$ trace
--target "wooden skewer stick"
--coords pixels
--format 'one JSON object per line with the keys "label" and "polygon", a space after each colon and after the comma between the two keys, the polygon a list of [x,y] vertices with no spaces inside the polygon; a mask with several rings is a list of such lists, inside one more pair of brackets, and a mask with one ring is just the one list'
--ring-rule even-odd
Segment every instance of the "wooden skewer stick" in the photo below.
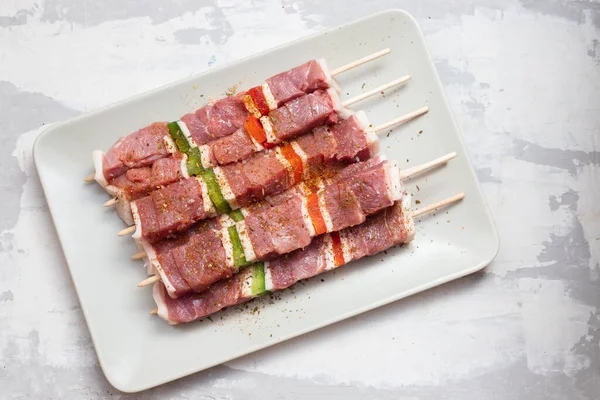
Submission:
{"label": "wooden skewer stick", "polygon": [[144,251],[136,253],[132,257],[131,255],[131,260],[135,260],[142,259],[146,257],[146,252],[142,252]]}
{"label": "wooden skewer stick", "polygon": [[400,172],[400,179],[404,180],[413,176],[419,173],[429,169],[446,163],[457,156],[457,152],[452,152],[443,156],[431,161],[405,170]]}
{"label": "wooden skewer stick", "polygon": [[136,229],[135,225],[132,225],[118,232],[117,236],[123,236],[134,233]]}
{"label": "wooden skewer stick", "polygon": [[95,175],[96,174],[92,174],[88,175],[88,176],[84,178],[84,182],[86,183],[90,183],[94,181]]}
{"label": "wooden skewer stick", "polygon": [[337,75],[376,59],[391,53],[391,48],[387,48],[359,59],[330,71],[330,74],[333,76]]}
{"label": "wooden skewer stick", "polygon": [[459,193],[455,195],[448,198],[432,204],[428,206],[413,211],[412,216],[417,217],[421,215],[434,210],[453,203],[461,200],[465,197],[465,193]]}
{"label": "wooden skewer stick", "polygon": [[156,315],[158,312],[158,308],[154,308],[156,309],[151,310],[149,314],[152,315]]}
{"label": "wooden skewer stick", "polygon": [[[444,164],[456,157],[456,153],[453,152],[429,162],[409,169],[400,175],[405,179],[431,168]],[[462,199],[465,193],[461,193],[450,198],[433,204],[430,206],[414,211],[413,216],[417,216],[432,210]],[[153,275],[140,282],[137,286],[142,287],[150,285],[160,280],[160,275]],[[141,259],[147,257],[146,252],[139,252],[130,258],[135,259]]]}
{"label": "wooden skewer stick", "polygon": [[361,101],[367,98],[399,85],[401,85],[407,82],[411,79],[411,75],[406,75],[402,77],[394,80],[371,90],[356,96],[356,97],[350,99],[343,102],[342,105],[346,107]]}
{"label": "wooden skewer stick", "polygon": [[400,117],[396,118],[378,126],[373,129],[377,132],[380,132],[398,124],[402,124],[407,122],[411,120],[428,112],[430,107],[425,106],[424,107]]}
{"label": "wooden skewer stick", "polygon": [[160,276],[158,275],[153,275],[149,277],[140,282],[140,283],[136,286],[141,287],[147,286],[159,281],[160,280]]}
{"label": "wooden skewer stick", "polygon": [[393,127],[395,125],[400,125],[405,123],[426,113],[430,110],[428,106],[424,106],[414,111],[404,115],[391,120],[378,126],[373,129],[378,134],[382,133],[389,128]]}
{"label": "wooden skewer stick", "polygon": [[103,207],[109,207],[115,205],[117,203],[117,199],[116,198],[112,198],[103,204]]}

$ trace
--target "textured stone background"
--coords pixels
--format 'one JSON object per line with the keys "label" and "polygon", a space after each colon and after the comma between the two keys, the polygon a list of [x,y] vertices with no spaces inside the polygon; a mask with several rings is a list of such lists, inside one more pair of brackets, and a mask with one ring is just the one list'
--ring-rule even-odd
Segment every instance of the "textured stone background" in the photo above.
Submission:
{"label": "textured stone background", "polygon": [[[600,2],[596,0],[479,0],[470,5],[460,0],[389,1],[248,0],[154,1],[1,0],[0,5],[0,299],[0,399],[37,398],[246,399],[329,398],[362,399],[518,399],[600,399],[600,32]],[[421,24],[499,230],[502,250],[485,271],[233,362],[138,395],[123,395],[112,388],[101,373],[45,202],[31,156],[32,143],[44,126],[270,47],[389,8],[402,8],[412,13]]]}

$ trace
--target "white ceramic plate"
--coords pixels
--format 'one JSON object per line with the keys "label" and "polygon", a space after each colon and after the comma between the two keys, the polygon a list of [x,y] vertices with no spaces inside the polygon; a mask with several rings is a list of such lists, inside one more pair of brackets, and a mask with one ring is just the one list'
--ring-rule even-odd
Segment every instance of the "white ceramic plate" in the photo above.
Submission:
{"label": "white ceramic plate", "polygon": [[[52,127],[40,135],[34,147],[34,156],[44,190],[101,365],[109,381],[124,392],[136,392],[173,380],[294,337],[476,271],[487,265],[497,253],[498,238],[432,61],[417,22],[409,15],[400,11],[388,11],[179,82]],[[202,322],[174,327],[147,312],[154,308],[150,288],[139,289],[134,286],[144,277],[144,268],[128,259],[136,250],[132,240],[115,236],[123,226],[113,210],[101,206],[109,197],[97,184],[83,184],[83,178],[92,171],[91,151],[95,149],[106,149],[118,138],[154,121],[173,120],[205,103],[209,96],[219,98],[234,84],[247,88],[259,83],[267,77],[313,58],[325,57],[332,68],[387,47],[392,48],[392,54],[338,77],[346,98],[410,73],[414,79],[404,87],[360,104],[375,125],[425,105],[432,107],[428,115],[395,130],[391,136],[382,138],[382,148],[389,158],[399,160],[402,167],[416,165],[455,150],[460,155],[447,166],[408,184],[409,191],[425,205],[464,190],[466,198],[462,203],[417,222],[417,236],[412,245],[349,265],[297,286],[294,292],[284,290],[270,305],[268,298],[258,299],[248,305],[230,309]]]}

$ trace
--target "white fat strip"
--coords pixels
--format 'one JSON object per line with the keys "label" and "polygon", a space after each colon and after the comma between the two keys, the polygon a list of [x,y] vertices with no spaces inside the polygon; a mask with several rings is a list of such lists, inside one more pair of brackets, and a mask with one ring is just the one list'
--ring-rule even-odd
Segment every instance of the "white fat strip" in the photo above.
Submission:
{"label": "white fat strip", "polygon": [[174,325],[178,323],[169,320],[168,315],[168,309],[166,304],[164,291],[161,288],[160,283],[156,282],[153,286],[152,294],[158,310],[157,315],[161,318],[169,322],[169,324]]}
{"label": "white fat strip", "polygon": [[228,228],[231,226],[235,225],[235,221],[232,218],[225,214],[219,216],[219,221],[222,228]]}
{"label": "white fat strip", "polygon": [[260,121],[262,125],[266,136],[268,144],[269,143],[275,144],[279,142],[277,138],[274,134],[273,129],[270,118],[269,116],[264,116],[260,118]]}
{"label": "white fat strip", "polygon": [[[132,202],[126,199],[124,195],[120,194],[122,195],[115,196],[117,200],[115,204],[115,210],[117,214],[121,220],[130,226],[134,224],[135,220],[131,211]],[[107,186],[108,189],[112,187],[116,189],[114,186]],[[122,193],[121,189],[117,190]]]}
{"label": "white fat strip", "polygon": [[253,275],[253,267],[251,266],[247,268],[246,268],[241,272],[243,275],[241,292],[243,298],[253,297],[252,289],[253,281],[254,278]]}
{"label": "white fat strip", "polygon": [[146,259],[144,259],[144,266],[146,270],[147,275],[149,276],[158,274],[158,273],[152,264]]}
{"label": "white fat strip", "polygon": [[226,215],[222,215],[219,219],[221,225],[221,229],[217,231],[218,234],[221,241],[226,254],[226,261],[228,266],[232,268],[234,267],[233,246],[229,235],[228,228],[229,227],[234,225],[234,221],[230,217]]}
{"label": "white fat strip", "polygon": [[333,226],[332,219],[327,208],[324,193],[324,183],[319,181],[318,188],[319,188],[317,194],[319,206],[320,210],[326,226],[328,232],[333,231]]}
{"label": "white fat strip", "polygon": [[162,267],[159,261],[152,245],[147,240],[143,239],[139,239],[138,242],[142,247],[146,253],[149,261],[156,272],[157,272],[166,288],[169,293],[175,293],[175,288],[169,280]]}
{"label": "white fat strip", "polygon": [[244,95],[243,97],[243,101],[248,112],[252,114],[255,118],[260,118],[261,115],[259,110],[257,108],[251,96],[249,95]]}
{"label": "white fat strip", "polygon": [[183,133],[191,147],[198,147],[198,146],[194,140],[187,126],[184,121],[179,120],[178,122],[177,120],[177,124]]}
{"label": "white fat strip", "polygon": [[118,199],[119,198],[123,196],[124,196],[124,194],[123,190],[113,185],[108,185],[104,187],[104,188],[108,194]]}
{"label": "white fat strip", "polygon": [[[255,152],[259,152],[264,150],[264,148],[253,136],[246,132],[246,135],[249,137],[253,144],[255,149]],[[259,116],[258,118],[260,118]]]}
{"label": "white fat strip", "polygon": [[135,239],[141,239],[142,235],[142,228],[141,221],[137,207],[136,203],[135,202],[131,202],[130,207],[131,212],[136,229],[136,230],[132,236]]}
{"label": "white fat strip", "polygon": [[189,178],[190,176],[187,169],[187,162],[188,158],[187,154],[183,153],[183,156],[180,165],[180,169],[183,178]]}
{"label": "white fat strip", "polygon": [[108,189],[110,194],[115,193],[114,195],[116,199],[115,208],[117,214],[122,221],[129,226],[133,225],[135,221],[131,208],[132,204],[123,194],[122,190],[115,187],[115,186],[110,185],[106,188]]}
{"label": "white fat strip", "polygon": [[379,138],[374,130],[367,117],[365,112],[361,110],[354,114],[354,118],[355,117],[359,125],[365,134],[367,139],[367,143],[370,145],[378,141]]}
{"label": "white fat strip", "polygon": [[294,140],[295,141],[289,142],[292,147],[294,151],[301,159],[302,163],[303,179],[307,177],[308,157],[301,147],[298,143],[298,142]]}
{"label": "white fat strip", "polygon": [[203,178],[197,176],[196,178],[201,187],[202,195],[202,202],[205,213],[207,218],[217,216],[216,210],[212,201],[210,198],[207,185]]}
{"label": "white fat strip", "polygon": [[262,87],[263,94],[264,96],[269,110],[274,110],[278,108],[277,105],[278,105],[272,93],[268,84],[263,82]]}
{"label": "white fat strip", "polygon": [[[147,255],[141,260],[143,261],[143,265],[146,270],[147,275],[154,275],[157,273],[156,271],[149,260]],[[139,252],[145,252],[143,245],[140,240],[135,240],[136,248]]]}
{"label": "white fat strip", "polygon": [[105,153],[100,150],[94,150],[92,154],[93,163],[95,168],[95,172],[94,177],[95,181],[99,184],[104,188],[108,187],[108,182],[104,176],[103,171],[103,161]]}
{"label": "white fat strip", "polygon": [[325,261],[326,265],[325,270],[328,271],[336,268],[334,258],[333,246],[333,242],[330,234],[324,234],[323,237],[323,241],[325,256]]}
{"label": "white fat strip", "polygon": [[178,152],[178,150],[176,144],[170,135],[165,135],[163,138],[163,142],[164,140],[165,147],[169,153],[174,154]]}
{"label": "white fat strip", "polygon": [[388,180],[388,185],[387,183],[390,198],[394,201],[402,199],[404,190],[402,182],[400,178],[399,169],[396,162],[391,161],[385,164],[386,176]]}
{"label": "white fat strip", "polygon": [[215,166],[212,161],[212,150],[210,146],[206,145],[200,145],[202,146],[198,146],[198,147],[200,154],[200,160],[203,168],[208,168],[213,167]]}
{"label": "white fat strip", "polygon": [[222,170],[220,167],[215,167],[213,170],[218,184],[225,199],[229,204],[232,209],[236,209],[239,208],[236,198]]}
{"label": "white fat strip", "polygon": [[339,85],[332,76],[325,60],[325,59],[322,58],[317,60],[318,65],[319,64],[323,71],[326,77],[326,83],[327,83],[329,87],[333,88],[336,92],[341,93],[341,89]]}
{"label": "white fat strip", "polygon": [[414,218],[412,217],[411,200],[411,196],[407,195],[404,195],[401,202],[401,206],[403,211],[403,221],[404,227],[407,233],[407,237],[403,243],[407,243],[413,240],[416,233]]}
{"label": "white fat strip", "polygon": [[331,100],[333,104],[333,109],[341,119],[346,119],[353,115],[352,111],[344,107],[340,97],[338,93],[334,89],[330,88],[331,89],[327,89],[327,93]]}
{"label": "white fat strip", "polygon": [[308,211],[308,201],[307,197],[308,191],[304,182],[299,185],[300,189],[300,194],[302,201],[301,207],[302,215],[305,225],[308,229],[311,237],[316,237],[316,232],[312,220]]}
{"label": "white fat strip", "polygon": [[158,272],[152,263],[146,258],[144,260],[144,267],[145,265],[147,275],[149,276],[158,274]]}
{"label": "white fat strip", "polygon": [[248,231],[247,227],[244,220],[236,222],[236,226],[238,233],[243,249],[247,262],[254,262],[257,258],[255,253],[253,247]]}
{"label": "white fat strip", "polygon": [[268,262],[264,262],[264,266],[265,284],[265,290],[270,291],[272,291],[274,286],[273,283],[271,273],[270,263]]}
{"label": "white fat strip", "polygon": [[293,169],[291,164],[287,159],[281,152],[281,148],[282,147],[278,146],[275,149],[275,154],[277,159],[283,166],[286,170],[291,179],[293,179]]}
{"label": "white fat strip", "polygon": [[346,236],[346,232],[347,231],[343,230],[339,232],[339,233],[344,260],[345,263],[348,263],[351,259],[352,261],[352,248],[351,244],[349,240]]}

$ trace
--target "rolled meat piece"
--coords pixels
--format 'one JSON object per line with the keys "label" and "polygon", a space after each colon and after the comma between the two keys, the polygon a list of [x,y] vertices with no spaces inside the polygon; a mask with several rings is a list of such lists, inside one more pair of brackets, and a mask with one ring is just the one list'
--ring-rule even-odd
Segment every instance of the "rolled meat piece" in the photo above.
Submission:
{"label": "rolled meat piece", "polygon": [[197,145],[202,145],[222,137],[230,135],[242,127],[249,113],[246,108],[243,99],[244,93],[232,96],[226,97],[203,107],[193,113],[186,114],[181,119],[187,128],[191,141]]}
{"label": "rolled meat piece", "polygon": [[147,252],[151,265],[160,265],[164,272],[170,278],[164,282],[173,296],[180,296],[193,291],[200,292],[204,290],[213,282],[233,275],[238,270],[226,262],[231,255],[224,246],[221,234],[222,229],[226,228],[222,219],[217,218],[204,221],[173,240],[159,242],[152,246],[142,246]]}
{"label": "rolled meat piece", "polygon": [[151,192],[188,177],[185,166],[185,155],[178,153],[172,156],[157,160],[152,166],[130,169],[126,173],[111,180],[110,185],[121,191],[116,197],[124,197],[129,200],[135,200],[146,196]]}
{"label": "rolled meat piece", "polygon": [[203,157],[202,165],[207,167],[228,164],[243,160],[249,157],[253,154],[265,148],[259,144],[248,134],[246,127],[237,130],[234,134],[221,138],[210,143],[201,150]]}
{"label": "rolled meat piece", "polygon": [[301,96],[279,108],[260,118],[262,124],[265,131],[266,141],[268,143],[274,144],[289,140],[308,132],[317,127],[326,124],[330,125],[338,122],[340,118],[345,119],[352,114],[343,107],[337,93],[331,89],[326,90],[318,90],[310,94]]}
{"label": "rolled meat piece", "polygon": [[332,78],[328,68],[324,59],[309,61],[301,65],[267,79],[266,83],[276,107],[280,107],[284,104],[307,93],[320,89],[327,89],[331,87],[338,89],[337,84]]}
{"label": "rolled meat piece", "polygon": [[[100,150],[93,151],[93,159],[96,172],[94,178],[116,201],[116,211],[120,218],[129,225],[134,223],[131,207],[131,201],[147,195],[153,191],[166,186],[188,176],[186,164],[187,156],[176,151],[176,146],[169,134],[162,137],[163,143],[162,147],[168,152],[167,156],[157,159],[146,167],[140,162],[137,167],[126,169],[124,173],[107,180],[103,171],[105,170],[104,163],[108,157]],[[147,138],[143,143],[147,144],[149,139]],[[134,148],[131,144],[128,148]],[[109,158],[114,157],[110,154]]]}
{"label": "rolled meat piece", "polygon": [[140,227],[144,238],[152,242],[184,230],[191,225],[190,221],[197,221],[215,216],[214,208],[207,193],[208,189],[203,179],[191,177],[177,182],[168,186],[163,189],[155,191],[150,195],[135,201],[132,205],[132,212],[136,226]]}
{"label": "rolled meat piece", "polygon": [[166,122],[156,122],[129,135],[120,139],[104,154],[100,170],[96,172],[96,180],[106,182],[123,174],[128,170],[132,168],[151,166],[155,161],[167,157],[175,150],[165,141],[170,141],[171,137]]}

